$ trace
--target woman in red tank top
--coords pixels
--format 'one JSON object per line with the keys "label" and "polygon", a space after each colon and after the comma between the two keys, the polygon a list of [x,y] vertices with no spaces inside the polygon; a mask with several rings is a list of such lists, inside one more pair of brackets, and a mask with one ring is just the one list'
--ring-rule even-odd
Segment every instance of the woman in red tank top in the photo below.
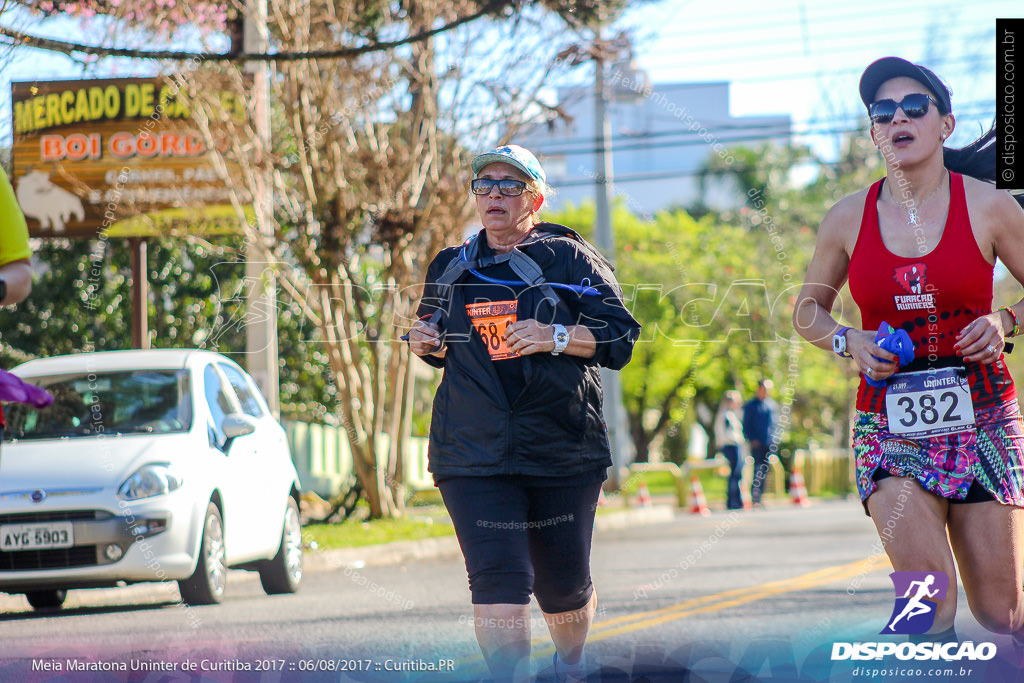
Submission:
{"label": "woman in red tank top", "polygon": [[[1024,635],[1024,427],[1013,384],[1002,358],[1006,338],[1017,334],[1024,301],[992,311],[993,269],[997,257],[1019,282],[1024,282],[1024,211],[1009,193],[993,187],[997,152],[993,130],[962,150],[942,147],[955,126],[949,90],[932,71],[893,56],[871,63],[861,78],[860,93],[872,120],[871,137],[886,162],[886,178],[838,202],[824,218],[794,316],[796,331],[813,344],[852,359],[861,373],[853,438],[860,494],[896,571],[946,573],[950,587],[938,605],[930,632],[935,639],[955,640],[956,580],[954,557],[974,616],[991,631]],[[836,321],[830,313],[840,288],[848,280],[862,323],[852,328]],[[914,348],[913,361],[900,365],[898,356],[880,346],[882,333],[906,334]],[[884,633],[917,633],[897,617]]]}

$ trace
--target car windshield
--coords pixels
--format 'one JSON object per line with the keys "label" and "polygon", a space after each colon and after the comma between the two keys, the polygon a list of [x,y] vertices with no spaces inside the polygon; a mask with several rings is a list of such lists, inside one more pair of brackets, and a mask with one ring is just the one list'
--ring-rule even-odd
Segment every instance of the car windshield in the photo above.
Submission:
{"label": "car windshield", "polygon": [[54,397],[54,402],[46,408],[36,409],[26,404],[10,403],[5,406],[7,427],[4,436],[5,441],[125,434],[169,433],[186,431],[191,427],[192,413],[188,372],[184,370],[137,370],[120,372],[92,372],[70,375],[34,377],[25,380],[49,391]]}

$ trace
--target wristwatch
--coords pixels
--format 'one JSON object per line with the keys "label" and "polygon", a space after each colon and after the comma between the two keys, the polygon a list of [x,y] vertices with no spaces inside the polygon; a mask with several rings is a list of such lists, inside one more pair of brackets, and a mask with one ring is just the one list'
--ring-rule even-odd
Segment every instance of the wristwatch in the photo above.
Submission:
{"label": "wristwatch", "polygon": [[847,352],[847,345],[846,332],[852,328],[847,326],[841,328],[832,338],[832,346],[835,353],[842,357],[851,358],[853,356]]}
{"label": "wristwatch", "polygon": [[565,350],[569,342],[569,335],[565,326],[560,324],[552,324],[554,347],[552,351],[551,350],[552,355],[559,355]]}

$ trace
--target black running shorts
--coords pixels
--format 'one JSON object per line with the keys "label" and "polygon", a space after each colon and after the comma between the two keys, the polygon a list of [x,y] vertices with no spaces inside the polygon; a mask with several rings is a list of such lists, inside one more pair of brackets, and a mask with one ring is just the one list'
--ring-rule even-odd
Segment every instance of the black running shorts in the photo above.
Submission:
{"label": "black running shorts", "polygon": [[[560,478],[521,477],[513,476],[454,477],[441,480],[437,484],[452,520],[465,558],[473,604],[528,604],[532,592],[545,613],[554,614],[578,610],[589,602],[593,591],[589,562],[594,519],[601,485],[594,477],[575,476]],[[538,479],[547,480],[539,486]]]}

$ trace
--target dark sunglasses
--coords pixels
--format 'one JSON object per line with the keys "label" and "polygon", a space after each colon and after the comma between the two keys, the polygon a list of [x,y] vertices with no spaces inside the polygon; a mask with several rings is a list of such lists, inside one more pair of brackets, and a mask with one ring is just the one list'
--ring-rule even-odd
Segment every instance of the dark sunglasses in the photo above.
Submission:
{"label": "dark sunglasses", "polygon": [[900,103],[890,99],[879,100],[870,104],[869,113],[871,120],[875,123],[882,124],[892,122],[898,107],[910,118],[920,118],[927,114],[930,102],[938,105],[938,102],[928,95],[915,93],[906,95]]}
{"label": "dark sunglasses", "polygon": [[497,186],[501,195],[508,196],[520,196],[527,187],[527,183],[522,181],[511,179],[500,179],[478,178],[471,181],[471,189],[474,194],[479,195],[488,195],[493,187]]}

